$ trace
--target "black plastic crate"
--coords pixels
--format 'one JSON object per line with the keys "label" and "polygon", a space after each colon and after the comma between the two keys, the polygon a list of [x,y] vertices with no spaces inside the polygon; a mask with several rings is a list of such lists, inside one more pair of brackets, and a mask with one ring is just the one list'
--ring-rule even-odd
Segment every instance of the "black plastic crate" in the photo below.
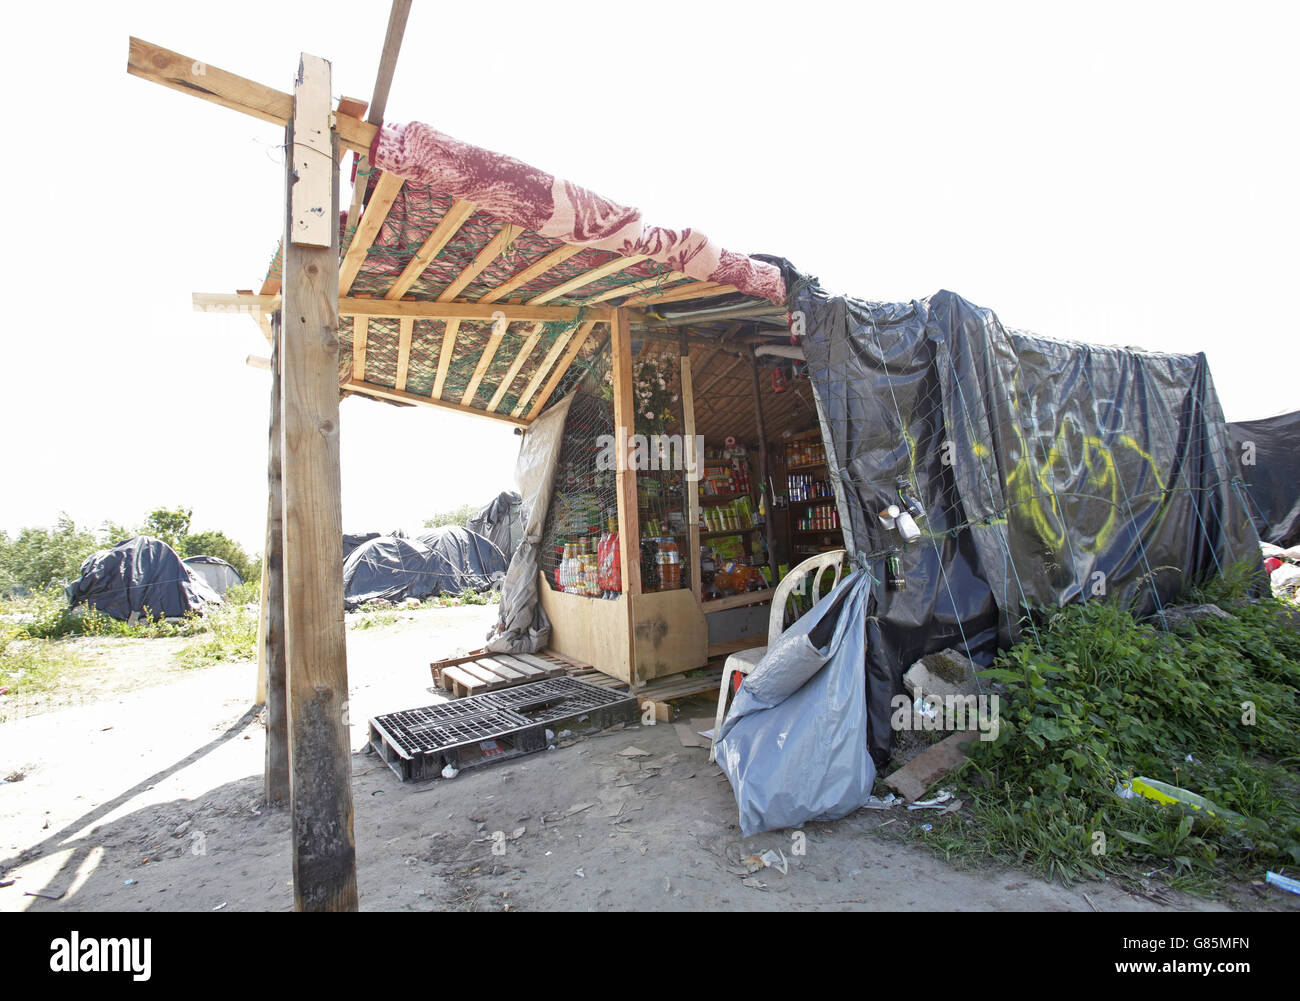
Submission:
{"label": "black plastic crate", "polygon": [[545,729],[575,728],[581,722],[585,732],[597,731],[621,722],[632,722],[638,714],[636,697],[570,678],[555,678],[435,705],[377,716],[369,721],[369,743],[403,781],[420,781],[439,777],[445,765],[462,769],[546,749]]}

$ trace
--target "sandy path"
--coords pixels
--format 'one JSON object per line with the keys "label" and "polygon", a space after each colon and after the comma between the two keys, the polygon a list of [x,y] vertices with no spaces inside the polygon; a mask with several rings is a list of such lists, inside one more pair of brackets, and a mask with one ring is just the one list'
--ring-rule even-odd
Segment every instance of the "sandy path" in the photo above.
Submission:
{"label": "sandy path", "polygon": [[[865,810],[836,823],[806,826],[806,855],[796,856],[790,831],[740,839],[730,787],[703,750],[683,748],[671,726],[628,728],[425,785],[404,785],[375,757],[362,753],[368,716],[432,702],[427,662],[478,646],[496,609],[463,607],[415,612],[397,626],[349,631],[355,813],[360,895],[364,909],[1003,909],[1070,910],[1156,909],[1158,905],[1104,882],[1065,889],[1020,873],[999,870],[957,871],[904,838],[909,819]],[[261,807],[264,730],[250,708],[256,667],[241,663],[186,673],[175,681],[0,725],[0,775],[22,770],[24,779],[0,786],[0,864],[17,883],[0,891],[0,910],[274,910],[292,907],[288,812]],[[791,861],[787,875],[768,868],[747,878],[741,857],[780,847]],[[525,831],[494,855],[493,832],[511,833]],[[1203,909],[1221,906],[1170,894],[1179,907]],[[58,902],[24,895],[24,891],[63,892]],[[684,707],[688,715],[709,715],[707,702]],[[633,745],[649,754],[631,759],[618,753]]]}

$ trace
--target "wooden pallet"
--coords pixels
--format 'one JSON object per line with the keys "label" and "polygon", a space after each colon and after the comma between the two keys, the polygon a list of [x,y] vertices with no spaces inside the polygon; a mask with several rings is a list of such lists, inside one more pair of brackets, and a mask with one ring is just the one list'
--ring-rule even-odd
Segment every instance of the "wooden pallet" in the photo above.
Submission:
{"label": "wooden pallet", "polygon": [[529,654],[505,654],[476,651],[464,656],[435,662],[430,665],[434,683],[459,698],[559,676],[568,675],[592,683],[608,677],[585,665],[580,665],[547,651],[539,655]]}

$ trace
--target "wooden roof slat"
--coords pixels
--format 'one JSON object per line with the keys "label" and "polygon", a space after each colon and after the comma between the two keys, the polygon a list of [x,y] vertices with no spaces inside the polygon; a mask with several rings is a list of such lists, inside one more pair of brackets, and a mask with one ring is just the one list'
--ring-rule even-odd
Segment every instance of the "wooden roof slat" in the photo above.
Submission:
{"label": "wooden roof slat", "polygon": [[557,297],[635,265],[648,259],[648,255],[634,255],[613,260],[602,266],[582,273],[572,279],[529,300],[527,305],[541,305]]}
{"label": "wooden roof slat", "polygon": [[501,300],[517,289],[529,283],[586,248],[579,245],[565,244],[528,267],[479,299],[479,303],[489,303]]}
{"label": "wooden roof slat", "polygon": [[441,398],[447,374],[454,355],[454,351],[461,319],[453,318],[447,321],[441,346],[439,361],[431,397],[437,399]]}
{"label": "wooden roof slat", "polygon": [[506,223],[496,234],[479,252],[471,263],[443,291],[437,298],[436,302],[451,302],[475,278],[505,250],[523,228]]}
{"label": "wooden roof slat", "polygon": [[738,292],[733,286],[711,282],[694,282],[687,285],[679,286],[657,293],[650,293],[630,301],[625,305],[636,306],[672,302],[710,297]]}
{"label": "wooden roof slat", "polygon": [[529,422],[535,419],[544,407],[563,376],[571,366],[583,346],[589,338],[598,321],[590,320],[581,326],[571,341],[568,349],[539,394],[527,417]]}
{"label": "wooden roof slat", "polygon": [[496,322],[493,326],[491,335],[482,352],[460,401],[462,405],[470,405],[489,366],[498,350],[509,324],[505,322]]}
{"label": "wooden roof slat", "polygon": [[405,180],[392,174],[385,173],[380,176],[347,251],[340,265],[339,278],[339,296],[347,295],[364,262],[366,255],[377,236],[397,195]]}
{"label": "wooden roof slat", "polygon": [[353,380],[364,382],[368,341],[369,317],[355,317],[353,328]]}
{"label": "wooden roof slat", "polygon": [[397,300],[402,298],[476,210],[475,204],[457,198],[384,296],[388,300]]}
{"label": "wooden roof slat", "polygon": [[395,385],[397,389],[405,391],[407,380],[412,337],[413,333],[414,318],[405,317],[400,320],[399,327],[399,344],[395,380]]}
{"label": "wooden roof slat", "polygon": [[512,412],[512,416],[520,416],[547,375],[565,347],[573,337],[578,328],[574,327],[559,335],[549,349],[520,396],[516,406]]}
{"label": "wooden roof slat", "polygon": [[487,407],[488,410],[496,411],[499,404],[535,347],[544,329],[545,324],[536,324],[533,328],[501,380]]}
{"label": "wooden roof slat", "polygon": [[504,422],[515,426],[526,427],[528,422],[503,413],[491,412],[461,404],[412,393],[362,381],[352,380],[340,387],[343,391],[404,403],[429,406],[474,415]]}
{"label": "wooden roof slat", "polygon": [[609,289],[599,295],[583,300],[587,304],[594,304],[622,296],[633,296],[649,294],[671,284],[687,279],[685,274],[673,271],[662,275],[656,275],[640,279],[629,284]]}

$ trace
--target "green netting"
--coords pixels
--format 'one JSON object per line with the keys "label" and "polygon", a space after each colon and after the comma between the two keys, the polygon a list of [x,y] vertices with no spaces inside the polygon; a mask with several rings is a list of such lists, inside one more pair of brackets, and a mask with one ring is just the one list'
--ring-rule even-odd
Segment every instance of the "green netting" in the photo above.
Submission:
{"label": "green netting", "polygon": [[[497,409],[500,412],[511,413],[518,404],[521,395],[532,379],[557,339],[578,327],[579,323],[554,322],[544,324],[537,343],[505,394]],[[530,408],[536,398],[535,394],[529,401]]]}
{"label": "green netting", "polygon": [[351,378],[353,363],[353,336],[354,326],[352,316],[340,317],[338,332],[339,349],[338,356],[338,367],[340,382]]}
{"label": "green netting", "polygon": [[443,389],[442,398],[447,401],[459,403],[468,385],[483,350],[488,342],[491,332],[491,324],[482,322],[461,322],[454,353]]}
{"label": "green netting", "polygon": [[397,319],[371,318],[369,324],[366,351],[365,376],[367,382],[391,388],[395,387],[400,324]]}
{"label": "green netting", "polygon": [[430,395],[436,378],[436,373],[445,326],[441,321],[417,320],[414,324],[407,372],[406,391],[421,395]]}

